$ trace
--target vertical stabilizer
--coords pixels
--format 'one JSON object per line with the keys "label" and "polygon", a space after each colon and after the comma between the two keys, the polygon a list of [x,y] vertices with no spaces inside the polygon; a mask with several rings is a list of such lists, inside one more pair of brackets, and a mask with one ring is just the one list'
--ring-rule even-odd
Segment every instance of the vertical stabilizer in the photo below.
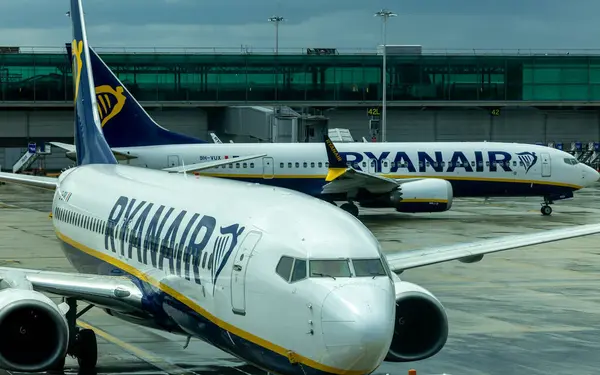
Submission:
{"label": "vertical stabilizer", "polygon": [[70,15],[73,31],[73,40],[71,46],[73,82],[75,109],[75,140],[78,165],[95,164],[117,164],[116,160],[102,133],[101,122],[97,109],[97,105],[86,34],[84,17],[81,0],[71,0],[71,8]]}
{"label": "vertical stabilizer", "polygon": [[207,143],[206,141],[167,130],[155,122],[131,93],[93,49],[89,48],[90,59],[93,77],[95,84],[95,92],[101,124],[104,136],[110,147],[126,147],[149,146],[176,144],[190,144]]}

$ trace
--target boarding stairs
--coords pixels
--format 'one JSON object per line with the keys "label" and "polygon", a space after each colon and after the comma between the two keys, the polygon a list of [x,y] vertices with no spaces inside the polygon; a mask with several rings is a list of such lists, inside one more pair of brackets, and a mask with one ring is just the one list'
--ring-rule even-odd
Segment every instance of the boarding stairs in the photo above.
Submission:
{"label": "boarding stairs", "polygon": [[328,135],[330,139],[334,142],[350,143],[354,142],[354,139],[349,129],[341,128],[336,128],[332,129],[328,129]]}
{"label": "boarding stairs", "polygon": [[590,142],[583,150],[579,158],[578,159],[581,163],[588,164],[594,152],[594,143]]}
{"label": "boarding stairs", "polygon": [[51,153],[51,144],[43,144],[38,147],[37,144],[32,142],[28,144],[27,150],[12,167],[13,173],[19,173],[24,171],[28,169],[38,158],[43,157]]}

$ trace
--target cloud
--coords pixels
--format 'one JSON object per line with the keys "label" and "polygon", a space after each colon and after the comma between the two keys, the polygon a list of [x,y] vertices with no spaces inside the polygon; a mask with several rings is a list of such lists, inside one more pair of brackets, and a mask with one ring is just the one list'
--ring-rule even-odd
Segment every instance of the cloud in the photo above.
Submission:
{"label": "cloud", "polygon": [[[387,44],[420,44],[426,49],[536,48],[545,49],[574,48],[597,48],[597,29],[595,16],[600,10],[600,2],[592,0],[577,0],[577,8],[570,3],[556,0],[507,0],[502,2],[487,0],[406,0],[399,4],[390,0],[379,0],[368,5],[363,0],[305,0],[299,2],[288,0],[256,0],[252,2],[237,0],[206,1],[198,0],[85,0],[84,4],[90,44],[96,47],[151,47],[228,48],[232,51],[240,50],[242,46],[249,46],[256,51],[274,48],[275,41],[274,26],[266,20],[273,14],[283,15],[287,20],[280,25],[279,44],[281,50],[311,47],[327,47],[345,49],[373,49],[382,41],[381,21],[372,14],[382,7],[391,6],[400,14],[388,22]],[[0,1],[0,45],[61,47],[71,39],[70,20],[64,15],[68,9],[68,1],[51,2],[43,0]]]}

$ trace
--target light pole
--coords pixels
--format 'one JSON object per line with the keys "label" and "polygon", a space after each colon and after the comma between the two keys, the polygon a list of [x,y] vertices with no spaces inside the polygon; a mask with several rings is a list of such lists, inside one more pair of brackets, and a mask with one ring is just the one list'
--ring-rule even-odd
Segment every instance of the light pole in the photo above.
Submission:
{"label": "light pole", "polygon": [[269,18],[268,19],[269,22],[273,22],[275,25],[275,54],[278,54],[278,46],[279,32],[278,34],[279,24],[280,22],[284,21],[284,18],[280,16],[273,16]]}
{"label": "light pole", "polygon": [[392,17],[396,17],[398,15],[387,9],[382,9],[374,14],[374,16],[382,18],[383,24],[383,56],[382,79],[382,93],[383,99],[382,104],[381,139],[382,142],[386,142],[386,132],[387,128],[386,125],[387,116],[386,111],[387,89],[387,76],[386,59],[387,55],[386,40],[386,36],[387,32],[386,27],[388,18]]}

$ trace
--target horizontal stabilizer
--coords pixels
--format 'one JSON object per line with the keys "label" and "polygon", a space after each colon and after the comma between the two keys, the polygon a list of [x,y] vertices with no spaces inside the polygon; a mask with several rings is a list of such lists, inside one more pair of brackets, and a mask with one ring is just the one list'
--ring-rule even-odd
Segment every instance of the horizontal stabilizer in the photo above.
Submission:
{"label": "horizontal stabilizer", "polygon": [[229,159],[225,159],[207,162],[197,163],[188,165],[166,168],[162,170],[174,173],[184,173],[197,172],[203,170],[214,168],[233,163],[245,161],[258,158],[264,157],[268,154],[261,154],[257,155],[252,155],[248,156],[236,157]]}
{"label": "horizontal stabilizer", "polygon": [[[72,160],[76,160],[76,149],[75,145],[68,144],[59,142],[48,142],[55,146],[63,149],[67,151],[67,157]],[[127,154],[111,149],[113,154],[117,160],[127,160],[136,159],[137,156]]]}
{"label": "horizontal stabilizer", "polygon": [[48,142],[52,145],[63,149],[67,151],[74,152],[76,152],[76,148],[75,145],[68,144],[60,142]]}
{"label": "horizontal stabilizer", "polygon": [[17,174],[4,172],[0,172],[0,181],[32,187],[45,189],[50,190],[55,190],[57,185],[58,179],[54,177],[38,176],[34,176],[22,174]]}
{"label": "horizontal stabilizer", "polygon": [[481,257],[486,254],[546,243],[600,233],[600,224],[589,224],[550,230],[546,230],[538,233],[514,235],[467,243],[424,249],[399,252],[394,254],[388,254],[387,259],[391,269],[395,272],[401,272],[405,270],[454,260],[467,259],[476,259]]}

